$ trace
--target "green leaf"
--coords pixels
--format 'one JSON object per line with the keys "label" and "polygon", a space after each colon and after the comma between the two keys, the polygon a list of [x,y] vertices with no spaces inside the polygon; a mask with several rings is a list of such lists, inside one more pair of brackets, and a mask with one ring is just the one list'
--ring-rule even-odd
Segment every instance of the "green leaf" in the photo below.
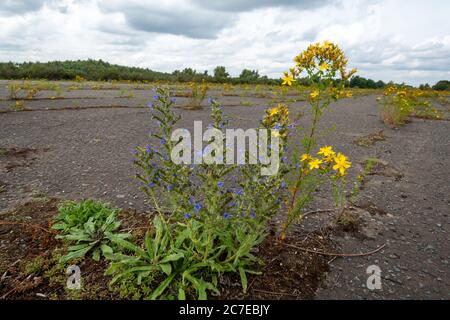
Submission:
{"label": "green leaf", "polygon": [[92,246],[91,246],[86,247],[86,248],[71,252],[66,255],[62,257],[61,257],[60,261],[61,263],[65,263],[72,260],[84,257],[88,251],[92,249]]}
{"label": "green leaf", "polygon": [[153,241],[150,234],[147,232],[145,236],[144,243],[144,244],[149,256],[152,257],[153,257]]}
{"label": "green leaf", "polygon": [[110,254],[114,253],[113,252],[113,249],[109,246],[105,244],[102,244],[100,247],[102,251],[103,255]]}
{"label": "green leaf", "polygon": [[83,244],[82,244],[71,246],[68,247],[68,251],[77,251],[85,248],[91,245],[85,243]]}
{"label": "green leaf", "polygon": [[184,257],[184,254],[182,253],[177,253],[175,254],[171,254],[162,259],[160,262],[163,263],[171,262],[176,261]]}
{"label": "green leaf", "polygon": [[55,237],[58,239],[62,239],[70,241],[90,241],[92,240],[90,236],[88,234],[81,232],[77,231],[73,231],[72,233],[63,236],[59,236]]}
{"label": "green leaf", "polygon": [[174,273],[171,274],[171,275],[166,278],[152,294],[150,298],[152,300],[156,300],[166,289],[170,284],[174,278],[176,274]]}
{"label": "green leaf", "polygon": [[91,234],[95,233],[95,225],[93,221],[93,218],[90,218],[85,224],[84,226],[87,232]]}
{"label": "green leaf", "polygon": [[167,264],[161,264],[159,265],[162,271],[168,276],[171,274],[172,270],[171,264],[169,263],[165,263]]}
{"label": "green leaf", "polygon": [[63,223],[57,223],[53,225],[52,228],[52,229],[57,230],[65,230],[67,228],[67,224]]}
{"label": "green leaf", "polygon": [[101,256],[101,252],[100,249],[95,249],[97,250],[94,250],[92,258],[93,258],[93,260],[98,262],[99,261]]}
{"label": "green leaf", "polygon": [[248,280],[247,282],[246,270],[245,272],[244,268],[240,267],[239,270],[240,276],[244,294],[247,293],[247,286]]}
{"label": "green leaf", "polygon": [[178,300],[186,300],[185,292],[184,289],[180,288],[179,287],[178,294]]}
{"label": "green leaf", "polygon": [[144,250],[143,250],[138,246],[115,235],[111,233],[107,233],[106,236],[109,240],[113,242],[123,248],[133,252],[144,257],[146,256],[146,254]]}

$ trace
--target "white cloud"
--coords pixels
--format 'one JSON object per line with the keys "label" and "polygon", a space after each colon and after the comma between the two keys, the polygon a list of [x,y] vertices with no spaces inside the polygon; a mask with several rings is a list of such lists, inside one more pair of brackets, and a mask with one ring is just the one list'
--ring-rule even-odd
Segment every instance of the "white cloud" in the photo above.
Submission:
{"label": "white cloud", "polygon": [[403,81],[413,84],[425,82],[433,83],[444,78],[449,78],[450,52],[450,23],[447,15],[450,10],[450,2],[443,0],[437,0],[425,4],[419,0],[409,1],[407,6],[395,0],[376,0],[317,1],[303,0],[291,1],[253,0],[247,1],[161,0],[157,2],[138,0],[112,0],[16,1],[9,0],[0,2],[0,61],[38,61],[93,58],[126,65],[146,67],[160,71],[171,71],[189,66],[199,70],[211,70],[217,65],[224,65],[236,76],[243,68],[258,69],[261,73],[275,78],[292,65],[292,58],[311,42],[327,39],[337,42],[349,57],[350,65],[359,68],[361,76],[385,80]]}

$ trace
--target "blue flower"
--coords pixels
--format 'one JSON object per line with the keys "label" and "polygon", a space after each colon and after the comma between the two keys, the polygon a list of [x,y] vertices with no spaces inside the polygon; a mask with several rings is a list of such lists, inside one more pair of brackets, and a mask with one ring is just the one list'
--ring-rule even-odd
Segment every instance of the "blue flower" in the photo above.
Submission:
{"label": "blue flower", "polygon": [[235,191],[236,195],[240,196],[244,195],[244,193],[243,189],[238,189]]}
{"label": "blue flower", "polygon": [[282,182],[281,187],[281,188],[285,189],[283,188],[286,188],[286,183],[284,182]]}
{"label": "blue flower", "polygon": [[149,184],[148,182],[148,187],[152,188],[156,185],[155,184],[154,182],[150,182]]}
{"label": "blue flower", "polygon": [[194,206],[194,209],[197,213],[200,212],[201,208],[202,210],[202,205],[200,203],[196,203]]}
{"label": "blue flower", "polygon": [[223,216],[224,219],[229,219],[230,215],[229,214],[225,212]]}
{"label": "blue flower", "polygon": [[193,205],[195,204],[195,199],[191,196],[190,196],[188,201],[189,201],[190,204]]}
{"label": "blue flower", "polygon": [[174,186],[172,185],[168,185],[167,188],[168,191],[172,191],[174,188]]}
{"label": "blue flower", "polygon": [[167,143],[165,139],[163,138],[161,138],[160,141],[161,144],[164,145]]}
{"label": "blue flower", "polygon": [[281,129],[281,125],[278,123],[277,123],[274,128],[274,129],[279,130]]}
{"label": "blue flower", "polygon": [[250,216],[252,219],[256,218],[256,212],[255,214],[254,210],[251,210]]}
{"label": "blue flower", "polygon": [[208,104],[212,104],[213,103],[213,99],[210,97],[209,96],[207,102],[208,100]]}
{"label": "blue flower", "polygon": [[192,216],[188,213],[184,214],[184,216],[185,219],[190,219],[191,217]]}
{"label": "blue flower", "polygon": [[220,181],[217,183],[217,185],[219,188],[223,188],[224,184],[224,182]]}
{"label": "blue flower", "polygon": [[152,151],[152,147],[149,145],[147,145],[146,147],[146,151],[149,155]]}
{"label": "blue flower", "polygon": [[159,95],[157,94],[153,96],[154,101],[155,100],[158,100],[159,99]]}
{"label": "blue flower", "polygon": [[148,105],[148,106],[151,110],[154,106],[153,102],[150,102]]}
{"label": "blue flower", "polygon": [[288,129],[292,129],[296,127],[295,126],[294,124],[290,124],[289,126],[288,124]]}
{"label": "blue flower", "polygon": [[169,100],[173,103],[177,102],[176,101],[176,98],[174,97],[173,97]]}

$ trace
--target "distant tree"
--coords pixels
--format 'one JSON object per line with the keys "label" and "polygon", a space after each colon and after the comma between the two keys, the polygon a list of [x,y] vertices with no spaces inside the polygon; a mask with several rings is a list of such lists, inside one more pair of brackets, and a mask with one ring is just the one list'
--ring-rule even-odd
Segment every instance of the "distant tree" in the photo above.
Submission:
{"label": "distant tree", "polygon": [[216,82],[225,82],[228,78],[229,80],[229,74],[224,66],[217,66],[214,70],[213,80]]}
{"label": "distant tree", "polygon": [[375,82],[375,81],[371,79],[367,79],[363,77],[357,76],[355,76],[351,78],[349,82],[349,86],[353,88],[370,89],[377,89],[384,88],[386,85],[382,80]]}
{"label": "distant tree", "polygon": [[431,86],[427,83],[426,84],[422,84],[418,87],[420,88],[418,89],[425,90],[431,89]]}
{"label": "distant tree", "polygon": [[255,83],[260,77],[259,72],[256,70],[243,69],[240,75],[239,76],[239,82],[244,83]]}
{"label": "distant tree", "polygon": [[442,80],[438,82],[432,87],[434,90],[445,91],[450,91],[450,81],[446,80]]}

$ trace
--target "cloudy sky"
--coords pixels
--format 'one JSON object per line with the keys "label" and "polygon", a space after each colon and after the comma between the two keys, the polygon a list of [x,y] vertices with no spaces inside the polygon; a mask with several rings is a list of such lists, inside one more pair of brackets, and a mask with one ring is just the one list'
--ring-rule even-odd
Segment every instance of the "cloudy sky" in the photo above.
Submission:
{"label": "cloudy sky", "polygon": [[361,76],[414,84],[450,79],[450,1],[446,0],[370,0],[146,0],[0,0],[0,61],[40,61],[93,58],[124,65],[146,67],[159,71],[171,71],[188,67],[211,72],[216,65],[224,65],[232,75],[238,75],[243,68],[257,69],[263,74],[278,78],[282,72],[292,66],[292,58],[310,43],[327,39],[338,43],[348,55],[351,67],[357,67]]}

